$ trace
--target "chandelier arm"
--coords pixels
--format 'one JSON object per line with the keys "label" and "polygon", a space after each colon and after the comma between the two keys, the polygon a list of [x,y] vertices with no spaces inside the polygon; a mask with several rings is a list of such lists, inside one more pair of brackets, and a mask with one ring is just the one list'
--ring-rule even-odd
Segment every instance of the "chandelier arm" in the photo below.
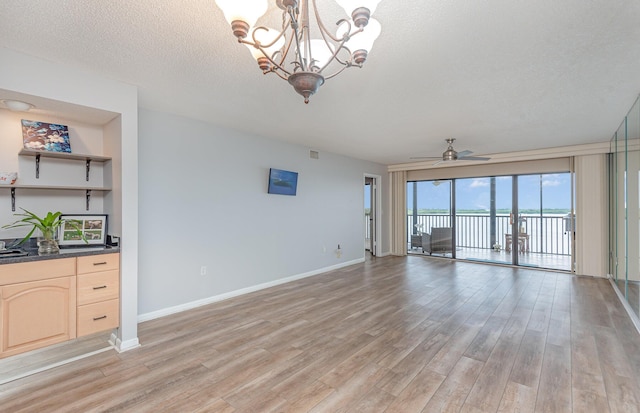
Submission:
{"label": "chandelier arm", "polygon": [[[295,13],[292,7],[288,5],[287,11],[291,19],[291,26],[294,32],[292,37],[294,38],[296,45],[296,50],[300,51],[300,41],[299,37],[300,35],[298,21],[296,18]],[[298,63],[302,70],[307,70],[304,60],[301,53],[297,53],[297,57]],[[288,49],[287,48],[287,54],[284,55],[285,58],[288,53]],[[304,26],[301,31],[304,33]]]}
{"label": "chandelier arm", "polygon": [[291,73],[285,69],[282,63],[284,61],[284,57],[279,63],[274,60],[272,56],[269,56],[266,50],[259,44],[249,41],[242,39],[238,39],[239,43],[246,44],[258,48],[262,53],[265,58],[269,60],[269,62],[273,64],[274,67],[270,70],[263,72],[265,73],[272,72],[276,73],[280,75],[279,71],[283,72],[287,77],[280,76],[286,80]]}
{"label": "chandelier arm", "polygon": [[[350,58],[344,61],[337,56],[336,56],[335,60],[339,63],[344,66],[349,66],[347,67],[353,66],[362,67],[362,64],[360,64],[354,63],[352,58],[351,57],[351,53],[349,56]],[[350,49],[349,49],[345,47],[344,49],[348,51],[350,54]]]}
{"label": "chandelier arm", "polygon": [[[350,65],[349,61],[347,60],[343,62],[342,60],[338,58],[338,54],[342,50],[346,50],[350,56],[350,52],[348,48],[344,46],[344,40],[335,50],[332,55],[328,60],[326,64],[319,69],[318,73],[320,73],[335,60],[335,61],[344,66],[347,67]],[[332,76],[331,76],[327,78],[334,77]],[[325,41],[326,43],[326,38]]]}
{"label": "chandelier arm", "polygon": [[[321,33],[324,39],[325,34],[335,42],[339,42],[343,39],[339,39],[333,36],[329,30],[327,29],[322,20],[319,13],[318,8],[316,4],[316,0],[311,0],[313,5],[316,22],[317,23]],[[346,21],[346,19],[341,19],[338,23],[338,24],[342,21]]]}
{"label": "chandelier arm", "polygon": [[281,54],[282,58],[281,58],[279,63],[275,64],[282,69],[281,70],[289,75],[290,72],[284,69],[285,62],[290,50],[294,40],[293,38],[289,38],[284,49]]}
{"label": "chandelier arm", "polygon": [[256,32],[259,30],[263,30],[267,32],[269,31],[269,28],[268,28],[264,26],[260,26],[255,28],[252,32],[252,38],[254,43],[252,45],[257,47],[262,51],[264,52],[263,48],[267,49],[271,47],[279,40],[283,37],[284,37],[284,31],[281,32],[271,43],[267,44],[263,44],[256,39]]}
{"label": "chandelier arm", "polygon": [[[280,67],[276,68],[274,68],[271,70],[269,72],[275,73],[277,76],[286,81],[289,78],[290,74],[291,73],[287,72],[284,74],[282,73],[283,69]],[[265,74],[268,73],[268,72],[265,72]],[[279,69],[281,70],[276,70]]]}
{"label": "chandelier arm", "polygon": [[[354,65],[351,61],[351,51],[345,44],[351,37],[364,31],[364,27],[358,27],[357,30],[352,33],[352,26],[350,21],[346,19],[341,19],[336,22],[336,25],[339,26],[343,24],[347,25],[346,33],[342,38],[338,38],[331,33],[324,24],[319,13],[316,3],[316,0],[312,0],[316,22],[318,26],[320,33],[325,43],[330,50],[335,49],[331,57],[327,61],[323,67],[319,69],[318,73],[321,73],[334,61],[341,65],[345,66],[345,68]],[[342,60],[338,55],[342,50],[346,51],[349,57],[349,59]],[[363,67],[361,65],[355,64],[355,66]],[[327,77],[327,79],[336,75],[337,74]],[[339,74],[344,68],[338,72]]]}
{"label": "chandelier arm", "polygon": [[[287,30],[291,30],[295,32],[297,25],[297,20],[293,16],[289,10],[293,11],[291,7],[287,7],[287,9],[282,11],[282,23],[281,30],[283,36]],[[285,35],[285,47],[282,53],[282,58],[278,67],[283,65],[291,47],[293,40],[292,38],[287,38]]]}
{"label": "chandelier arm", "polygon": [[326,76],[323,75],[324,79],[327,80],[332,78],[338,75],[343,72],[343,71],[349,67],[353,66],[357,66],[358,65],[354,65],[350,64],[352,65],[347,65],[343,66],[336,72],[330,75]]}

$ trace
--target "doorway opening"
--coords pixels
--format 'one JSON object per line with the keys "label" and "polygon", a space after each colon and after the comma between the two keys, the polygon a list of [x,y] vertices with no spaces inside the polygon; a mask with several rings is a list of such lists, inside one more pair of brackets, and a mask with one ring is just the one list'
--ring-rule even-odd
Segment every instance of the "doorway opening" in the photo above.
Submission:
{"label": "doorway opening", "polygon": [[380,225],[380,221],[381,202],[379,194],[379,183],[382,177],[375,175],[371,175],[365,174],[364,181],[364,239],[365,253],[369,253],[373,256],[379,256],[379,235],[381,230]]}

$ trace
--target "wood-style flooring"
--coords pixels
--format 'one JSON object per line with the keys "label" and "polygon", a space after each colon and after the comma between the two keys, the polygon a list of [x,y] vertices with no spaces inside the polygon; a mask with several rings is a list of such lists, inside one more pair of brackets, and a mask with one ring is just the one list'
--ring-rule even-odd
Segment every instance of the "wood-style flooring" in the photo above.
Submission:
{"label": "wood-style flooring", "polygon": [[640,408],[640,338],[607,280],[520,268],[499,267],[415,256],[371,259],[359,264],[141,324],[139,334],[142,348],[120,354],[110,351],[0,386],[0,412],[401,412],[637,412]]}
{"label": "wood-style flooring", "polygon": [[[113,349],[113,345],[109,343],[111,332],[103,332],[65,342],[53,345],[26,353],[21,354],[6,358],[0,359],[0,385],[24,377],[31,375],[37,372],[46,370],[54,366],[65,364],[95,354]],[[0,412],[3,408],[0,404]]]}
{"label": "wood-style flooring", "polygon": [[[533,268],[557,270],[571,272],[571,256],[555,254],[530,252],[522,253],[517,251],[519,265]],[[456,258],[459,259],[479,262],[490,263],[505,264],[510,265],[512,261],[511,253],[504,250],[497,251],[487,248],[471,248],[458,246],[456,249]],[[421,248],[408,248],[408,254],[431,255],[422,252]],[[447,253],[443,254],[437,254],[434,256],[444,256],[450,258],[452,253]]]}

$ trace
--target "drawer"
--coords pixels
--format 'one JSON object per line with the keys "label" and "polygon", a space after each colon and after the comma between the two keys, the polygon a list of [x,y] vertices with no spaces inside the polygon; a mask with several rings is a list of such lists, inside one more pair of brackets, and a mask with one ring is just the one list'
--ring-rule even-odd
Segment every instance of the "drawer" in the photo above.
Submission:
{"label": "drawer", "polygon": [[94,273],[92,272],[115,270],[119,269],[119,253],[114,253],[112,254],[106,254],[77,257],[77,274]]}
{"label": "drawer", "polygon": [[75,258],[65,258],[61,259],[56,259],[0,265],[0,285],[4,285],[11,284],[49,279],[75,275],[76,267]]}
{"label": "drawer", "polygon": [[79,337],[115,328],[119,326],[119,300],[115,299],[96,303],[79,306],[77,310],[77,336]]}
{"label": "drawer", "polygon": [[82,274],[77,277],[77,305],[83,305],[101,301],[110,300],[119,298],[119,270],[106,271],[87,274]]}

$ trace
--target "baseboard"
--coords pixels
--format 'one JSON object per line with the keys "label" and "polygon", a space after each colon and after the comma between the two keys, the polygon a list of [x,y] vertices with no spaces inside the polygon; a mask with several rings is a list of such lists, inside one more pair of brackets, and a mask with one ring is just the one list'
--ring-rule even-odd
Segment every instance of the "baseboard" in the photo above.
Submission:
{"label": "baseboard", "polygon": [[138,323],[148,321],[199,307],[231,298],[265,289],[301,279],[317,275],[345,267],[364,262],[365,258],[360,258],[352,261],[345,262],[304,273],[241,289],[206,298],[163,309],[138,315]]}
{"label": "baseboard", "polygon": [[140,344],[138,338],[122,341],[121,339],[117,338],[116,337],[114,348],[120,353],[134,349],[140,347]]}
{"label": "baseboard", "polygon": [[622,293],[619,289],[616,283],[611,274],[607,274],[607,278],[612,286],[615,292],[623,306],[628,314],[638,333],[640,333],[640,319],[628,302]]}

